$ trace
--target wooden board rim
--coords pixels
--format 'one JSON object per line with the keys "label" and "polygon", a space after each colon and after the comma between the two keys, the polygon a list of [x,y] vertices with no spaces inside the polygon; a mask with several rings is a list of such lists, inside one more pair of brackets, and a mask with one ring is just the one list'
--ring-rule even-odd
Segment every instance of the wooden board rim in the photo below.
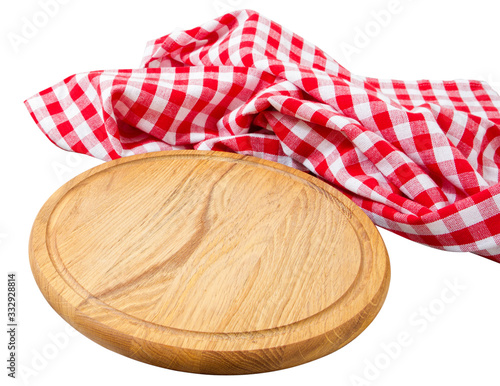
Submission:
{"label": "wooden board rim", "polygon": [[[118,159],[105,163],[79,175],[56,191],[41,209],[34,223],[30,239],[30,262],[34,276],[44,296],[55,310],[69,323],[85,335],[102,345],[127,356],[152,364],[181,370],[208,373],[242,373],[274,370],[300,364],[327,354],[343,346],[359,334],[373,319],[380,309],[387,294],[390,278],[390,265],[384,244],[374,225],[358,207],[334,188],[322,181],[305,173],[274,162],[233,153],[187,150],[150,153]],[[256,334],[188,331],[141,322],[147,331],[134,337],[127,334],[126,330],[138,322],[132,317],[123,318],[120,325],[94,312],[97,308],[101,311],[107,308],[100,300],[88,295],[84,296],[74,283],[68,283],[68,278],[55,267],[45,244],[48,223],[55,207],[69,191],[91,176],[122,164],[146,159],[151,160],[158,157],[187,157],[222,158],[230,162],[235,160],[281,171],[311,184],[335,199],[362,233],[372,236],[360,241],[364,246],[363,264],[371,263],[369,271],[361,269],[355,281],[339,300],[315,315],[288,325],[260,331]],[[287,335],[288,351],[293,352],[310,345],[322,347],[295,358],[291,356],[280,365],[268,368],[234,370],[234,340],[245,342],[238,354],[243,356],[268,355],[274,351],[287,350],[275,336]],[[339,324],[328,326],[328,309],[352,294],[362,280],[370,281],[370,291],[361,295],[371,297],[359,310],[359,315],[365,315],[361,320],[346,320]],[[303,336],[312,326],[325,325],[323,336]],[[213,364],[226,361],[233,363],[222,372],[214,371]],[[155,351],[165,358],[155,358]],[[87,327],[90,320],[93,328]],[[116,312],[108,308],[106,312]],[[338,331],[348,331],[342,334]],[[217,349],[213,351],[214,343]]]}

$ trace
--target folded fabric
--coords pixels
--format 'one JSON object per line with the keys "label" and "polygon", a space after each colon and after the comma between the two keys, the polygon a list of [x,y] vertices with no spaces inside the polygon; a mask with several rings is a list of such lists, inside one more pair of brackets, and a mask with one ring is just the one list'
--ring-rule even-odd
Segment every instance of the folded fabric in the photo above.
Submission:
{"label": "folded fabric", "polygon": [[63,149],[90,155],[105,160],[152,151],[186,149],[229,151],[260,157],[312,173],[338,188],[360,206],[376,224],[414,241],[449,251],[469,251],[500,263],[500,97],[488,84],[478,81],[409,81],[373,79],[352,74],[321,50],[290,31],[252,11],[243,10],[227,14],[194,29],[172,33],[149,43],[140,69],[92,72],[74,75],[28,99],[25,103],[36,123],[52,142]]}

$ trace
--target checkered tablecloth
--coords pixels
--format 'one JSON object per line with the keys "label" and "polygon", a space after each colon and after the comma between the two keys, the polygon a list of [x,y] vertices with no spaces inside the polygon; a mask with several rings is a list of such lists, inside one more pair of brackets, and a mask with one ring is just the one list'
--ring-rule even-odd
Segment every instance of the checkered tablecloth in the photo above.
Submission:
{"label": "checkered tablecloth", "polygon": [[191,30],[175,32],[149,43],[140,69],[109,71],[95,71],[74,75],[28,99],[25,103],[35,121],[50,140],[63,149],[86,154],[105,160],[152,151],[186,149],[229,151],[260,157],[312,173],[338,188],[359,205],[376,224],[414,241],[450,251],[469,251],[500,263],[500,96],[487,84],[480,81],[415,81],[383,80],[354,75],[318,48],[290,31],[253,11],[243,10],[227,14]]}

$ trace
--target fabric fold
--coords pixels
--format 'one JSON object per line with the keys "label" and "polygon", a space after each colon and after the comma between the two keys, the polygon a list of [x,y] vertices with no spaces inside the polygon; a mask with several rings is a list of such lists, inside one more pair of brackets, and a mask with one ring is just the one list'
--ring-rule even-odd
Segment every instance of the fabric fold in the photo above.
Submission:
{"label": "fabric fold", "polygon": [[361,207],[376,224],[414,241],[445,250],[472,252],[500,263],[500,97],[486,82],[467,80],[445,81],[415,81],[385,80],[359,76],[351,73],[317,47],[276,23],[249,9],[230,13],[190,30],[174,32],[147,44],[141,68],[109,71],[95,71],[71,76],[24,101],[33,119],[50,140],[61,148],[108,160],[145,152],[180,149],[216,150],[242,153],[278,162],[316,175],[339,189]]}

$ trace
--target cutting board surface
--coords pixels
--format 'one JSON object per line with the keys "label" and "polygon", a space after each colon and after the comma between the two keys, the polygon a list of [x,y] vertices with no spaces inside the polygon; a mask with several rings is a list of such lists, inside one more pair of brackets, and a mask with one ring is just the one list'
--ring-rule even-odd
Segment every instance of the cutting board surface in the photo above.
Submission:
{"label": "cutting board surface", "polygon": [[390,273],[388,257],[380,234],[364,213],[342,194],[317,178],[277,163],[230,153],[195,151],[168,151],[128,157],[105,163],[78,176],[60,188],[44,205],[34,223],[30,243],[30,262],[36,281],[49,303],[64,319],[89,338],[110,349],[143,362],[183,371],[218,374],[241,374],[276,370],[301,364],[333,352],[357,336],[373,319],[382,305],[388,289]]}

